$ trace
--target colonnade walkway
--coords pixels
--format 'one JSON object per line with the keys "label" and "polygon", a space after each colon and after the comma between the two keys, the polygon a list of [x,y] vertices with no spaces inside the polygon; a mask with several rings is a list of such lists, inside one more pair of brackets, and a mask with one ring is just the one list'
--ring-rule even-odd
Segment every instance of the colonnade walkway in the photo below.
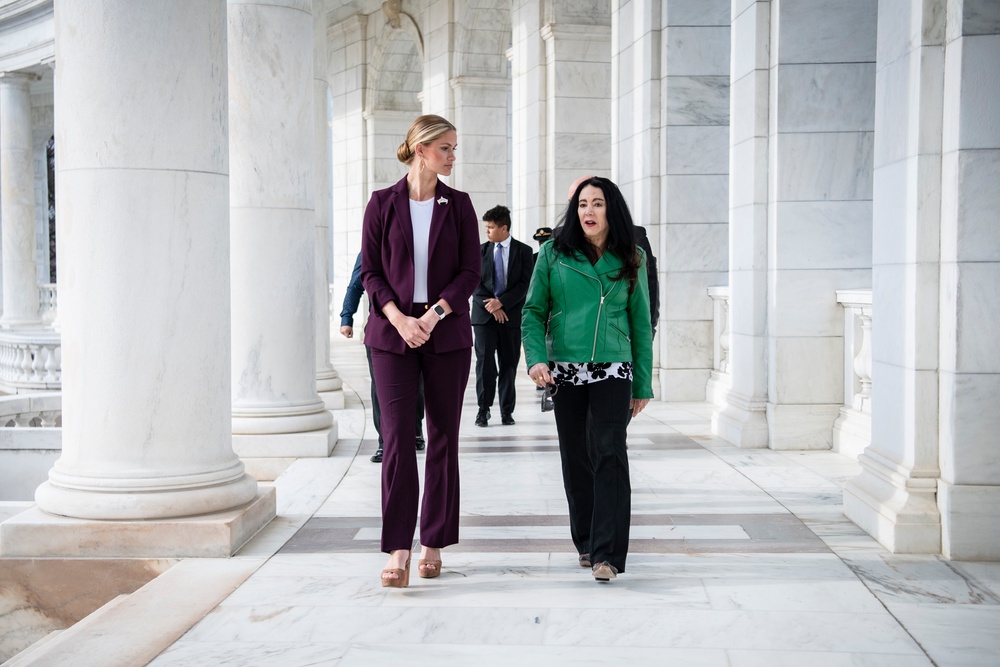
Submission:
{"label": "colonnade walkway", "polygon": [[341,437],[330,459],[297,461],[277,480],[279,517],[230,560],[182,560],[81,631],[71,664],[146,664],[162,667],[201,665],[277,666],[467,665],[503,667],[541,665],[653,665],[759,667],[911,667],[921,665],[997,665],[1000,652],[1000,564],[948,562],[933,556],[893,556],[842,516],[841,487],[859,469],[854,462],[835,453],[741,450],[711,436],[709,405],[654,403],[630,426],[629,447],[633,493],[632,543],[627,572],[609,584],[599,584],[580,566],[569,538],[553,417],[540,411],[536,392],[521,372],[515,426],[500,426],[497,408],[489,428],[476,428],[474,377],[466,394],[461,450],[463,527],[460,544],[445,550],[442,577],[426,581],[413,574],[407,590],[382,589],[378,577],[386,559],[379,551],[379,465],[368,462],[377,442],[366,411],[369,383],[363,348],[355,341],[335,341],[332,360],[345,381],[348,407],[336,414]]}

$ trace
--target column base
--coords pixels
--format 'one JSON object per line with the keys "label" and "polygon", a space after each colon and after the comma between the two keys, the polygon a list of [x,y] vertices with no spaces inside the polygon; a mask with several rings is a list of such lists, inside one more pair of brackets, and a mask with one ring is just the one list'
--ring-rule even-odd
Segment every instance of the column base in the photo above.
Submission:
{"label": "column base", "polygon": [[712,433],[741,448],[766,448],[768,444],[768,428],[766,410],[766,402],[761,400],[752,400],[731,389],[724,399],[724,407],[714,410],[712,418]]}
{"label": "column base", "polygon": [[871,415],[867,412],[857,410],[843,405],[840,409],[840,415],[834,423],[833,434],[833,450],[857,461],[862,452],[871,444]]}
{"label": "column base", "polygon": [[721,410],[725,408],[725,399],[731,388],[731,378],[729,374],[718,371],[712,371],[706,384],[706,401],[712,404],[716,409]]}
{"label": "column base", "polygon": [[324,458],[330,456],[337,441],[338,430],[335,422],[331,427],[307,432],[245,435],[247,434],[233,434],[233,450],[241,458]]}
{"label": "column base", "polygon": [[938,504],[941,513],[942,529],[942,553],[946,558],[954,560],[989,561],[1000,561],[1000,486],[958,485],[938,479]]}
{"label": "column base", "polygon": [[936,501],[937,477],[914,477],[909,472],[868,449],[858,457],[863,471],[847,483],[844,492],[844,515],[894,553],[913,553],[936,554],[941,553],[941,518]]}
{"label": "column base", "polygon": [[0,524],[0,557],[75,558],[113,557],[120,558],[229,558],[276,516],[276,494],[273,487],[259,488],[254,500],[242,507],[217,513],[184,518],[152,520],[98,521],[54,516],[34,507]]}
{"label": "column base", "polygon": [[232,413],[232,431],[234,438],[238,435],[282,435],[305,432],[311,432],[329,428],[334,425],[333,416],[318,397],[314,403],[282,406],[244,407],[234,407]]}
{"label": "column base", "polygon": [[768,403],[766,412],[769,429],[769,447],[773,450],[791,451],[808,450],[829,450],[832,446],[832,428],[839,412],[840,404],[780,404]]}
{"label": "column base", "polygon": [[705,390],[710,371],[706,369],[660,369],[659,370],[659,395],[664,402],[700,402],[705,400]]}
{"label": "column base", "polygon": [[336,389],[338,390],[326,391],[319,391],[319,397],[323,402],[325,407],[328,411],[344,409],[346,403],[344,393],[342,389]]}

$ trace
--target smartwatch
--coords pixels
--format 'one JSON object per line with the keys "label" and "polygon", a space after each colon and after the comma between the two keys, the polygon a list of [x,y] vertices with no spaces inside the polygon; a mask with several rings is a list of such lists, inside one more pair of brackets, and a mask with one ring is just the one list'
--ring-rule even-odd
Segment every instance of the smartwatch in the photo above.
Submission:
{"label": "smartwatch", "polygon": [[438,316],[439,320],[443,320],[446,316],[446,312],[441,305],[435,305],[432,309],[437,316]]}

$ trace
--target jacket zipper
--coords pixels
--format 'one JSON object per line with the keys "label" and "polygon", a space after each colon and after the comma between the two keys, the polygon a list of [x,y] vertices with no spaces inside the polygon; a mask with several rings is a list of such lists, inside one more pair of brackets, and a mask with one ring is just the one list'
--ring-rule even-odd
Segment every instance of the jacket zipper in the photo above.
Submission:
{"label": "jacket zipper", "polygon": [[605,298],[611,294],[617,286],[617,281],[607,294],[603,293],[603,285],[599,279],[565,263],[560,261],[561,265],[597,282],[599,287],[600,299],[592,346],[592,350],[591,363],[596,356],[596,342],[598,337],[600,318],[603,308]]}

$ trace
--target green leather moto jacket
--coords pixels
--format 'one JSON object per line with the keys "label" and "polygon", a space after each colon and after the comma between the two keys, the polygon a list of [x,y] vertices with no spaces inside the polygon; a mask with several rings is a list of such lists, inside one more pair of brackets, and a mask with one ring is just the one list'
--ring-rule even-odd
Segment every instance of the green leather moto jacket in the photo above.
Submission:
{"label": "green leather moto jacket", "polygon": [[622,265],[621,259],[607,252],[593,266],[584,256],[569,256],[557,253],[550,239],[540,248],[522,314],[522,334],[527,367],[551,361],[574,362],[633,362],[632,398],[652,398],[652,334],[648,285],[644,253],[635,288],[629,295],[627,280],[614,280]]}

